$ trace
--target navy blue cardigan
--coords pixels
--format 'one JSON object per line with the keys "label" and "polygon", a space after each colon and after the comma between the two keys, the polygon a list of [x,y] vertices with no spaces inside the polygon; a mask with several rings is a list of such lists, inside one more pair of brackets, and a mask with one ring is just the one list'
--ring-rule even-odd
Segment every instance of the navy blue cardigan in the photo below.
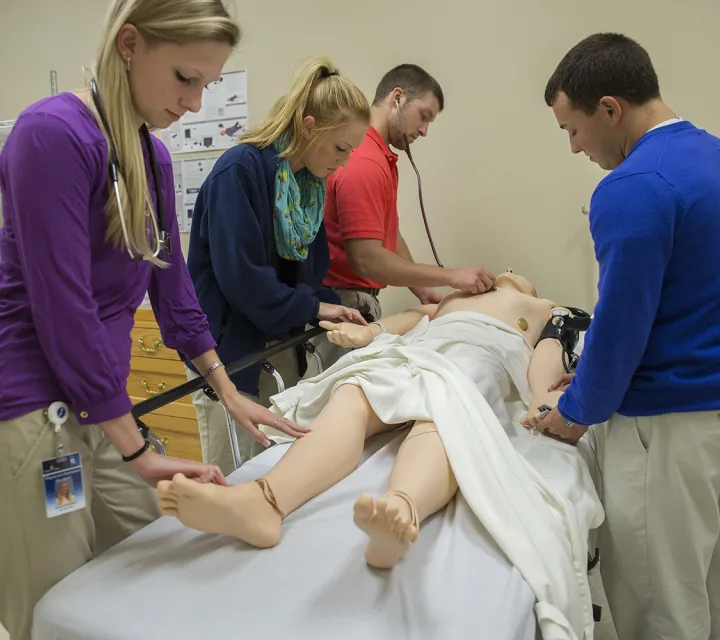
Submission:
{"label": "navy blue cardigan", "polygon": [[[279,257],[275,245],[272,218],[275,173],[279,160],[274,148],[259,150],[252,146],[241,144],[226,151],[219,159],[200,189],[193,213],[188,260],[188,266],[199,302],[209,321],[211,331],[216,340],[219,358],[227,364],[264,348],[269,341],[287,337],[315,320],[320,302],[340,303],[339,296],[321,284],[329,268],[329,252],[324,222],[309,249],[306,261],[288,261]],[[240,391],[257,394],[260,369],[258,365],[231,376]]]}

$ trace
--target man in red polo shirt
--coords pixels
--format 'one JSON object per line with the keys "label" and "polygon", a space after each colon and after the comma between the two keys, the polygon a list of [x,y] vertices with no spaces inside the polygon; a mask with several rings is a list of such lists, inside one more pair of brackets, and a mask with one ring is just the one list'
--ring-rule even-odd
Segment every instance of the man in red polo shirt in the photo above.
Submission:
{"label": "man in red polo shirt", "polygon": [[388,286],[407,286],[423,304],[437,302],[443,297],[434,287],[447,286],[480,294],[495,286],[495,277],[482,267],[453,269],[415,263],[400,232],[397,208],[398,179],[397,156],[389,147],[405,150],[404,131],[410,145],[420,136],[426,136],[429,126],[444,107],[443,92],[438,82],[418,65],[404,64],[389,71],[379,83],[373,103],[371,125],[362,144],[353,151],[346,167],[341,167],[328,178],[325,217],[331,263],[324,284],[337,290],[345,306],[353,307],[377,319],[382,315],[378,298],[379,290]]}

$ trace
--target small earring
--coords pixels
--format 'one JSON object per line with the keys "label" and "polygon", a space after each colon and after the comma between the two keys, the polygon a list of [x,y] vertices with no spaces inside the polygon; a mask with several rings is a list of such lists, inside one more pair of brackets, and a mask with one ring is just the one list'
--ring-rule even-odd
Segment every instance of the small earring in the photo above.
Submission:
{"label": "small earring", "polygon": [[126,71],[129,72],[130,70],[130,60],[129,56],[126,60]]}

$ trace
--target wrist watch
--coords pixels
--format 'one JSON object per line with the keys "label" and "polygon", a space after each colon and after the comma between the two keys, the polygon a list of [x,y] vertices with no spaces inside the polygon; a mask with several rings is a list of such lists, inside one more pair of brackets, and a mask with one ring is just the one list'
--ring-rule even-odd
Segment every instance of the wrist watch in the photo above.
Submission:
{"label": "wrist watch", "polygon": [[[544,404],[537,407],[540,412],[540,418],[543,419],[552,411],[552,407],[546,404]],[[566,419],[558,409],[558,412],[565,422],[568,427],[574,427],[578,425],[573,422]]]}
{"label": "wrist watch", "polygon": [[577,426],[577,424],[573,422],[566,419],[558,409],[558,412],[566,423],[568,427],[573,427]]}

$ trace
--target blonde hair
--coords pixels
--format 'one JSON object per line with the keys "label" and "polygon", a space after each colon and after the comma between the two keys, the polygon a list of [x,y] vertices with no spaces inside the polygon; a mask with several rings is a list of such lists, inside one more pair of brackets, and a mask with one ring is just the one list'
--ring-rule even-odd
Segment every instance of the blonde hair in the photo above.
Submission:
{"label": "blonde hair", "polygon": [[[314,56],[301,66],[295,75],[289,92],[277,100],[264,120],[241,137],[240,142],[260,148],[269,147],[284,135],[288,134],[288,147],[281,153],[281,157],[290,157],[306,149],[313,141],[318,142],[329,132],[358,120],[369,125],[371,115],[370,106],[366,97],[352,81],[340,75],[330,59],[323,56]],[[303,119],[308,116],[314,117],[315,125],[312,138],[309,142],[303,135]]]}
{"label": "blonde hair", "polygon": [[[160,260],[152,258],[153,251],[148,240],[146,211],[155,209],[155,203],[151,203],[142,146],[137,126],[126,65],[118,50],[117,37],[122,26],[129,23],[135,26],[149,46],[164,43],[183,44],[201,41],[224,42],[234,48],[240,40],[240,27],[233,21],[221,0],[113,0],[102,35],[94,73],[104,108],[109,131],[106,130],[91,100],[91,108],[110,148],[110,135],[117,151],[120,170],[119,183],[122,206],[127,225],[130,248],[157,264],[163,264]],[[111,187],[106,208],[107,226],[106,239],[116,247],[122,245],[123,237],[117,204]]]}

